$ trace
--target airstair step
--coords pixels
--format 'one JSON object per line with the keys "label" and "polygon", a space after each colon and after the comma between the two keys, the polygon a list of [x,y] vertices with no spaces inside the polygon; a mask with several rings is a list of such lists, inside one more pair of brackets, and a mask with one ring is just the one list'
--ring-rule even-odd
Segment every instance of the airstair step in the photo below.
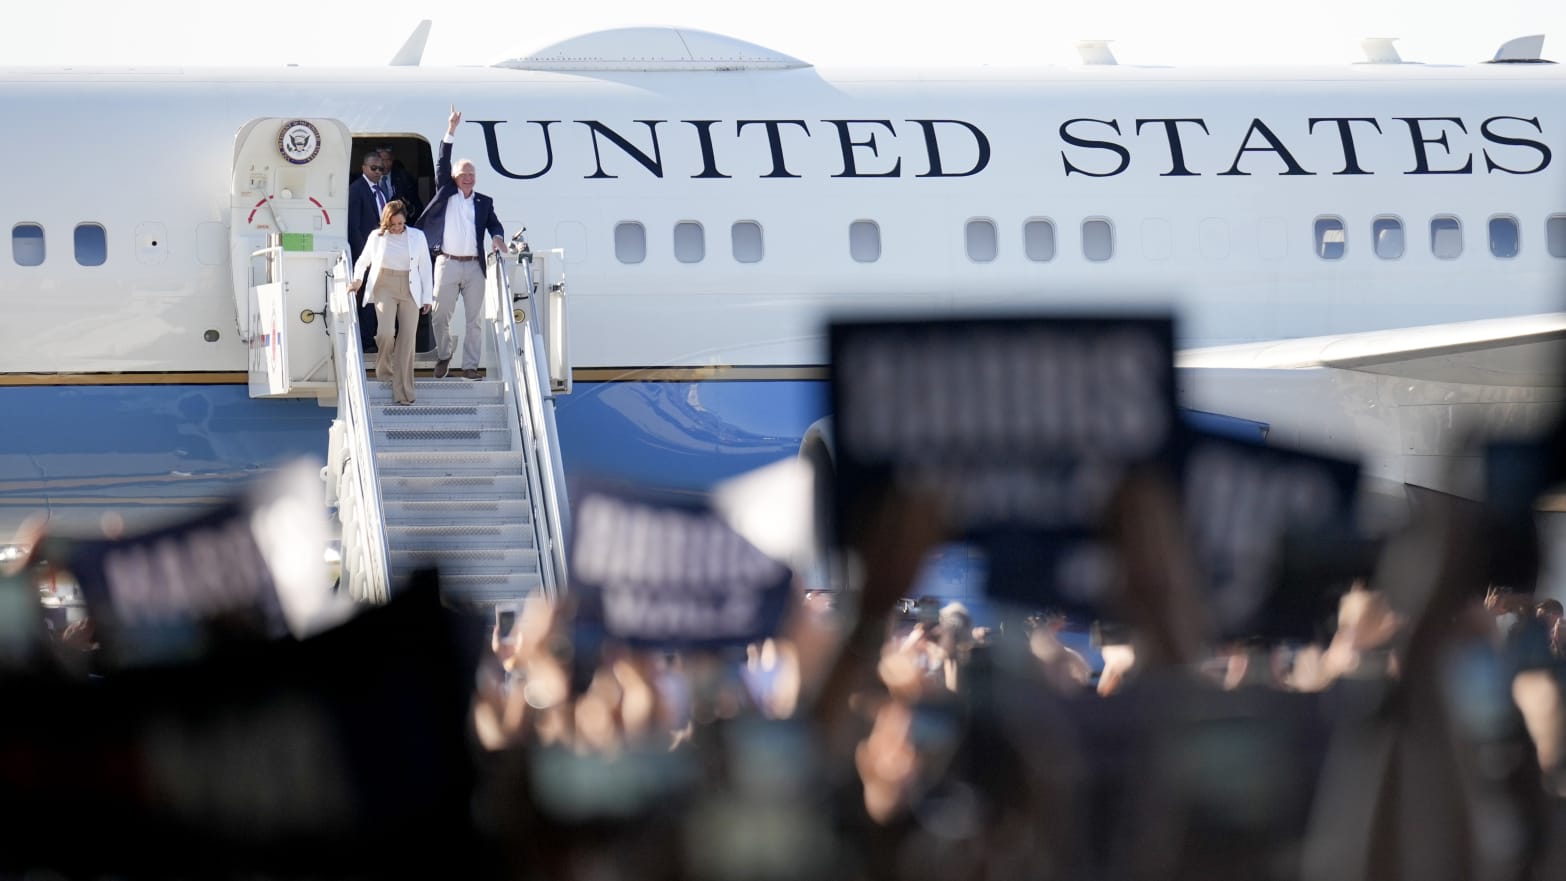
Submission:
{"label": "airstair step", "polygon": [[441,499],[488,499],[493,498],[526,499],[528,490],[525,477],[519,474],[491,474],[456,476],[437,476],[387,475],[383,472],[380,480],[383,499],[388,503],[394,500],[434,498]]}
{"label": "airstair step", "polygon": [[[436,403],[447,404],[458,402],[479,402],[502,403],[506,385],[499,381],[472,381],[448,378],[439,380],[431,379],[415,379],[415,390],[416,406]],[[387,382],[371,381],[366,384],[366,398],[373,405],[393,401],[391,385]]]}
{"label": "airstair step", "polygon": [[509,408],[499,404],[488,404],[480,402],[420,402],[409,406],[393,404],[374,404],[369,408],[371,425],[376,428],[427,426],[446,428],[462,428],[477,427],[506,428]]}
{"label": "airstair step", "polygon": [[391,550],[389,562],[393,571],[401,573],[432,565],[439,567],[442,572],[506,573],[515,572],[536,574],[540,568],[538,550],[531,548],[457,548],[443,551]]}
{"label": "airstair step", "polygon": [[383,481],[389,477],[437,478],[445,476],[482,477],[523,474],[523,453],[519,451],[478,451],[447,449],[437,450],[381,450],[376,453],[377,472]]}
{"label": "airstair step", "polygon": [[395,451],[401,449],[439,451],[504,451],[510,449],[513,435],[508,427],[446,427],[432,424],[390,428],[378,425],[371,427],[372,440],[377,450]]}
{"label": "airstair step", "polygon": [[395,525],[438,525],[447,523],[492,522],[531,522],[530,507],[525,499],[437,499],[425,498],[416,500],[402,499],[388,499],[383,501],[383,513],[388,523]]}
{"label": "airstair step", "polygon": [[506,573],[484,574],[447,573],[443,571],[440,575],[441,592],[447,600],[475,604],[485,604],[522,599],[542,589],[542,577],[536,573]]}
{"label": "airstair step", "polygon": [[407,525],[387,524],[386,529],[387,545],[393,551],[406,551],[439,552],[460,548],[474,548],[493,549],[533,547],[535,539],[530,525],[523,523],[456,523],[435,525]]}

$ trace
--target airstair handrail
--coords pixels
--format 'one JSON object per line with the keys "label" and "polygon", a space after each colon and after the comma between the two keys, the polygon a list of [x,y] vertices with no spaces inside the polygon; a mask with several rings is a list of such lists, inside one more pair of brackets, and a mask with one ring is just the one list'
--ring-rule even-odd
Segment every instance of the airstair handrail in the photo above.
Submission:
{"label": "airstair handrail", "polygon": [[489,257],[491,284],[486,285],[486,314],[490,315],[501,374],[510,389],[528,453],[524,458],[530,498],[544,503],[534,503],[534,511],[543,515],[542,529],[534,528],[547,547],[541,547],[541,573],[545,595],[559,595],[566,580],[566,550],[564,474],[558,455],[558,434],[553,407],[545,407],[545,400],[553,397],[547,381],[547,367],[542,368],[542,355],[535,343],[533,322],[526,316],[519,330],[514,315],[515,307],[505,262],[505,252],[496,251]]}
{"label": "airstair handrail", "polygon": [[[342,559],[351,595],[357,582],[362,581],[366,589],[364,595],[354,598],[384,601],[389,598],[389,549],[372,437],[366,387],[366,370],[362,354],[357,305],[347,286],[351,275],[346,255],[339,254],[337,262],[326,275],[329,331],[331,335],[337,368],[338,412],[346,430],[348,463],[357,486],[351,487],[349,497],[355,501],[354,515],[343,522]],[[355,565],[361,561],[365,564],[363,572],[355,571]]]}

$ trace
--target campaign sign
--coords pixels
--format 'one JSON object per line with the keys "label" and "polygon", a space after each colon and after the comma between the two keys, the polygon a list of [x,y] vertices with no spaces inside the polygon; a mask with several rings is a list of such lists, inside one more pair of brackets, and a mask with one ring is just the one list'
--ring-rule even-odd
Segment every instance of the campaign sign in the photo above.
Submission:
{"label": "campaign sign", "polygon": [[1555,500],[1540,498],[1559,494],[1564,477],[1560,447],[1565,439],[1558,429],[1532,439],[1491,440],[1483,448],[1484,504],[1481,515],[1480,541],[1485,557],[1486,585],[1509,586],[1532,584],[1537,580],[1539,567],[1543,564],[1539,527],[1535,517],[1536,508],[1553,509],[1559,507]]}
{"label": "campaign sign", "polygon": [[120,666],[193,660],[230,644],[285,637],[303,638],[337,626],[357,611],[346,595],[332,592],[324,557],[327,529],[319,462],[303,458],[260,476],[240,495],[199,517],[132,537],[112,539],[62,540],[60,557],[77,578],[108,662]]}
{"label": "campaign sign", "polygon": [[1285,539],[1295,556],[1313,545],[1321,556],[1340,554],[1353,546],[1359,467],[1354,463],[1194,430],[1187,432],[1181,470],[1183,504],[1192,544],[1210,590],[1210,605],[1220,638],[1256,637],[1309,640],[1345,585],[1323,572],[1312,581],[1284,577],[1282,565]]}
{"label": "campaign sign", "polygon": [[793,577],[790,570],[755,547],[726,524],[706,503],[686,498],[663,498],[627,490],[583,485],[572,492],[574,518],[569,571],[571,590],[578,600],[580,620],[613,639],[644,648],[714,648],[746,644],[777,633]]}
{"label": "campaign sign", "polygon": [[1086,614],[1102,605],[1104,554],[1093,539],[1110,498],[1131,466],[1153,462],[1171,464],[1177,420],[1172,382],[1172,321],[1164,317],[990,317],[986,318],[837,323],[830,328],[839,543],[858,547],[861,529],[889,504],[935,504],[953,538],[971,542],[985,554],[989,595]]}
{"label": "campaign sign", "polygon": [[1507,516],[1531,517],[1539,497],[1560,484],[1566,471],[1561,466],[1560,436],[1547,436],[1526,440],[1492,440],[1483,449],[1483,468],[1486,504],[1493,510]]}
{"label": "campaign sign", "polygon": [[273,639],[285,636],[288,632],[271,571],[255,538],[248,506],[237,500],[196,519],[127,539],[78,541],[71,545],[69,567],[75,574],[95,625],[95,632],[110,662],[117,665],[182,661],[199,657],[225,644]]}

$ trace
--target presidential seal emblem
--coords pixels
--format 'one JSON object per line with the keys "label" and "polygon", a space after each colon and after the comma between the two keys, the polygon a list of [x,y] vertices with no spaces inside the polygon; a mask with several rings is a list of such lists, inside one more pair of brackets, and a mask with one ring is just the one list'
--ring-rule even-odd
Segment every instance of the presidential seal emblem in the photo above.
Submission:
{"label": "presidential seal emblem", "polygon": [[298,165],[307,164],[317,156],[321,148],[321,137],[318,129],[311,122],[304,120],[295,120],[284,123],[278,137],[278,147],[281,154],[288,162]]}

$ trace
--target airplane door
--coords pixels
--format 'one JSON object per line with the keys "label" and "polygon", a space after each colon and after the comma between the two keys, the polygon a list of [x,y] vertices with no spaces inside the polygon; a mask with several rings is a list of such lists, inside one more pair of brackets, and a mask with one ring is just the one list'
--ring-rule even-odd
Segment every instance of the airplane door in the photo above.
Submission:
{"label": "airplane door", "polygon": [[239,338],[249,346],[252,397],[290,395],[292,381],[317,368],[323,346],[329,357],[330,348],[322,324],[315,321],[326,309],[325,273],[330,272],[339,254],[348,254],[347,225],[348,185],[351,180],[352,137],[347,127],[334,118],[274,118],[253,119],[239,130],[235,141],[230,193],[229,244]]}
{"label": "airplane door", "polygon": [[240,336],[246,342],[253,340],[258,324],[246,306],[249,287],[266,281],[266,260],[252,255],[270,246],[289,247],[309,244],[308,250],[347,249],[347,192],[351,177],[351,133],[336,119],[261,118],[248,122],[236,135],[230,196],[230,252]]}

